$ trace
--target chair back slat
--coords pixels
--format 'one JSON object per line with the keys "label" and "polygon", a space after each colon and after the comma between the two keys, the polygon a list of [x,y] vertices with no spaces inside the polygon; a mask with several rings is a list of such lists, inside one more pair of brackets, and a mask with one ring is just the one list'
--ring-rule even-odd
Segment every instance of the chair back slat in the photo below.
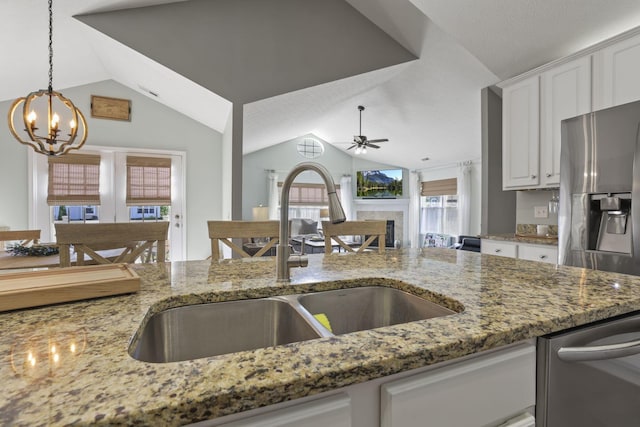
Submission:
{"label": "chair back slat", "polygon": [[252,257],[243,248],[234,243],[231,239],[269,238],[269,240],[254,256],[261,256],[278,243],[279,237],[279,221],[212,221],[207,221],[209,235],[211,242],[211,256],[213,260],[217,260],[221,258],[220,244],[223,244],[242,257]]}
{"label": "chair back slat", "polygon": [[[328,221],[322,221],[322,227],[325,240],[325,253],[328,254],[332,252],[333,248],[333,240],[347,252],[363,252],[378,238],[378,253],[385,253],[386,220],[367,220],[365,221],[346,221],[342,223],[334,224]],[[361,236],[361,243],[359,246],[345,242],[342,236]]]}
{"label": "chair back slat", "polygon": [[[156,262],[165,262],[166,243],[168,232],[169,222],[164,221],[160,222],[124,223],[76,224],[55,224],[56,232],[56,239],[60,252],[60,267],[66,267],[71,265],[71,245],[75,249],[77,256],[76,265],[84,265],[86,253],[94,263],[102,264],[114,262],[133,263],[146,252],[147,256],[142,261],[151,262],[151,251],[154,244],[156,245]],[[122,249],[120,253],[112,259],[107,259],[96,251]]]}

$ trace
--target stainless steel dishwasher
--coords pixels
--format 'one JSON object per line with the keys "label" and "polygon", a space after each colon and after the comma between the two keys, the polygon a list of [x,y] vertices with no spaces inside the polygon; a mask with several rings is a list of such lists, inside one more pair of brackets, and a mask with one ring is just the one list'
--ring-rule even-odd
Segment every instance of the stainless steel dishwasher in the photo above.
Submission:
{"label": "stainless steel dishwasher", "polygon": [[536,427],[636,427],[640,425],[640,311],[629,315],[623,316],[546,336],[538,339],[537,356],[537,384]]}

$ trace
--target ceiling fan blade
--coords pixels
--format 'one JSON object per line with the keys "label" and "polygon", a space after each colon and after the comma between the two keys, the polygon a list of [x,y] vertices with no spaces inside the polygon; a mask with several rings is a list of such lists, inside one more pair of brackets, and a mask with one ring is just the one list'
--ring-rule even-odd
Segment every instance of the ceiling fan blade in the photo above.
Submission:
{"label": "ceiling fan blade", "polygon": [[373,144],[371,144],[370,142],[366,144],[368,148],[369,147],[377,149],[381,147],[380,146]]}
{"label": "ceiling fan blade", "polygon": [[389,141],[388,139],[384,138],[382,139],[378,139],[368,140],[369,143],[373,142],[376,143],[385,142]]}
{"label": "ceiling fan blade", "polygon": [[353,144],[353,145],[347,148],[346,150],[349,150],[357,146],[357,144]]}

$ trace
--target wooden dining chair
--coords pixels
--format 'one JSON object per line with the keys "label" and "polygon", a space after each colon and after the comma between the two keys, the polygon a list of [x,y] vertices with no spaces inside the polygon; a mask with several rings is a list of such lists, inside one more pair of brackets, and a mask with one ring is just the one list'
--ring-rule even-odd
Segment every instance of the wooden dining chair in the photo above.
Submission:
{"label": "wooden dining chair", "polygon": [[[244,258],[251,257],[258,257],[263,255],[277,244],[279,240],[279,221],[243,221],[239,220],[227,221],[216,221],[212,220],[207,222],[209,235],[211,242],[211,259],[216,260],[221,259],[220,243],[224,244],[237,254]],[[251,255],[241,247],[234,243],[231,239],[269,239],[255,254]]]}
{"label": "wooden dining chair", "polygon": [[20,245],[24,246],[28,246],[32,244],[38,244],[40,239],[41,230],[9,230],[7,231],[0,231],[0,250],[4,250],[5,242],[10,242],[14,241],[19,242]]}
{"label": "wooden dining chair", "polygon": [[[85,254],[91,258],[89,262],[98,264],[121,263],[134,263],[139,257],[145,262],[152,262],[150,255],[154,245],[156,246],[156,262],[165,262],[166,245],[169,222],[120,223],[78,224],[55,224],[57,243],[59,247],[60,259],[60,267],[67,267],[71,265],[71,245],[76,253],[76,265],[85,265]],[[105,256],[98,251],[109,251],[112,256]]]}
{"label": "wooden dining chair", "polygon": [[[323,232],[325,241],[325,253],[330,254],[333,250],[334,241],[347,252],[355,252],[359,253],[363,252],[378,238],[378,253],[384,253],[385,249],[386,221],[368,220],[365,221],[346,221],[342,223],[334,224],[329,221],[322,221]],[[353,243],[348,243],[343,240],[343,236],[360,236],[360,245]]]}

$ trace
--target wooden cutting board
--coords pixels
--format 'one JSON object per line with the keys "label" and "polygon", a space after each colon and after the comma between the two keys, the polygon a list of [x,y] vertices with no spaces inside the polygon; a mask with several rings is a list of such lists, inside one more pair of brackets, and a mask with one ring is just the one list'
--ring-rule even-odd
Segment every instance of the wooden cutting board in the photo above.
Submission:
{"label": "wooden cutting board", "polygon": [[108,264],[104,265],[83,266],[34,271],[16,272],[5,274],[0,274],[0,311],[4,311],[93,298],[136,292],[140,290],[140,278],[127,264]]}

